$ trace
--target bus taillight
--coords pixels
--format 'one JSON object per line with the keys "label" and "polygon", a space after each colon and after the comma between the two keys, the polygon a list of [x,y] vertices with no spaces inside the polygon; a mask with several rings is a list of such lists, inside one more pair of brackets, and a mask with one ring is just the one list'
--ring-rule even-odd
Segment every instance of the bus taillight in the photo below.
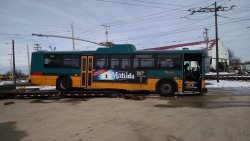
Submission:
{"label": "bus taillight", "polygon": [[42,72],[32,72],[31,75],[36,75],[41,76],[42,74]]}

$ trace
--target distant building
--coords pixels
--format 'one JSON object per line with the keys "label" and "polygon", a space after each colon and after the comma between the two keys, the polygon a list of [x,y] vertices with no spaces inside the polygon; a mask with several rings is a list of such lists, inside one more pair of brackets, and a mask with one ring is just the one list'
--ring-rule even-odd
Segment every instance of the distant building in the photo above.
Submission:
{"label": "distant building", "polygon": [[250,63],[246,63],[242,65],[242,70],[247,72],[250,73]]}
{"label": "distant building", "polygon": [[4,75],[0,74],[0,81],[9,80],[13,79],[13,76],[8,75]]}
{"label": "distant building", "polygon": [[[145,50],[177,50],[186,49],[186,48],[190,50],[207,50],[208,52],[208,56],[206,62],[207,70],[211,70],[212,69],[216,70],[216,40],[214,39],[209,41],[208,42],[208,43],[205,41],[192,42],[188,43],[172,45],[167,46],[159,47],[144,49]],[[225,47],[221,40],[218,41],[218,42],[219,68],[222,71],[226,71],[228,67],[229,63],[229,52],[227,48],[225,48]]]}

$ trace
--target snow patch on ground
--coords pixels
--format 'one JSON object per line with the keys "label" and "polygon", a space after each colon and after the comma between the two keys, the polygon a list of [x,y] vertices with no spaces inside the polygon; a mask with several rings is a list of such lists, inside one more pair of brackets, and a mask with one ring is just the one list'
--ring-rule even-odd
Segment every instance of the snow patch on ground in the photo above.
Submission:
{"label": "snow patch on ground", "polygon": [[56,90],[56,87],[54,86],[27,86],[23,87],[17,87],[17,89],[24,89],[22,88],[31,89],[36,89],[36,88],[40,90]]}
{"label": "snow patch on ground", "polygon": [[13,84],[13,81],[0,81],[0,87],[2,85]]}
{"label": "snow patch on ground", "polygon": [[232,81],[220,80],[218,84],[216,80],[206,80],[206,87],[209,88],[218,88],[233,87],[250,87],[250,82],[248,81]]}
{"label": "snow patch on ground", "polygon": [[[231,73],[225,72],[219,72],[219,75],[235,75],[236,73],[235,72]],[[217,73],[211,72],[207,73],[204,75],[217,75]]]}

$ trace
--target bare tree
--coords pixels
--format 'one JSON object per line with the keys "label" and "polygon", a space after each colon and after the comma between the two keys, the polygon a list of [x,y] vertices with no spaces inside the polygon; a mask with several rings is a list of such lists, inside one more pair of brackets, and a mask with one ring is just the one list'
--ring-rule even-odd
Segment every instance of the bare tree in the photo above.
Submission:
{"label": "bare tree", "polygon": [[[15,75],[17,76],[15,77],[19,79],[21,78],[25,78],[28,76],[24,73],[23,72],[22,70],[16,70]],[[6,75],[10,76],[13,72],[12,71],[8,71],[7,70]]]}
{"label": "bare tree", "polygon": [[239,58],[235,56],[233,51],[230,49],[228,49],[229,53],[229,63],[231,67],[229,68],[236,70],[242,69],[240,68],[241,62],[240,58]]}

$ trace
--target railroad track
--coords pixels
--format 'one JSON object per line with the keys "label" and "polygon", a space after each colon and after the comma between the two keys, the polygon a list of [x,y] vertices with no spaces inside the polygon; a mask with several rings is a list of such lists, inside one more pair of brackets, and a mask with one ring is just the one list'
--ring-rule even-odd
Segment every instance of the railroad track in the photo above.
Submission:
{"label": "railroad track", "polygon": [[[219,78],[221,80],[237,80],[250,81],[250,75],[235,75],[237,74],[231,75],[233,74],[227,75],[226,74],[222,75],[220,73]],[[206,79],[209,80],[216,80],[217,78],[217,76],[215,75],[206,75]]]}
{"label": "railroad track", "polygon": [[74,97],[105,97],[116,98],[118,97],[127,99],[141,101],[139,100],[144,100],[147,98],[160,98],[160,95],[158,94],[147,94],[139,93],[132,92],[134,93],[128,93],[113,91],[109,91],[97,90],[93,91],[89,90],[81,91],[83,90],[78,90],[67,92],[62,92],[55,90],[48,90],[28,89],[18,89],[16,90],[0,90],[0,98],[16,98],[20,99],[35,98],[46,98],[53,97],[57,98]]}

